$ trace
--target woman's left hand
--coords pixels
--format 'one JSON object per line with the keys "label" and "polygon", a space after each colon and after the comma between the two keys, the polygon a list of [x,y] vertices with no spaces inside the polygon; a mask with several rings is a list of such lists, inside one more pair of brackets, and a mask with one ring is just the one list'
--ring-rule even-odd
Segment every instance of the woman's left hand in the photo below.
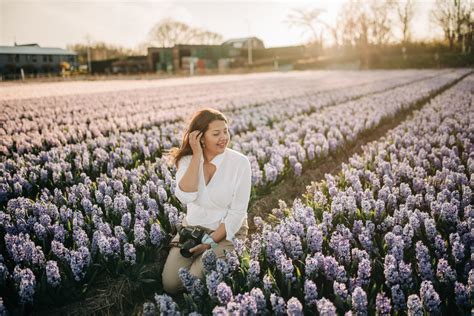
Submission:
{"label": "woman's left hand", "polygon": [[197,256],[199,255],[208,249],[210,249],[211,248],[209,244],[202,244],[202,243],[190,249],[189,252],[191,252],[193,255]]}

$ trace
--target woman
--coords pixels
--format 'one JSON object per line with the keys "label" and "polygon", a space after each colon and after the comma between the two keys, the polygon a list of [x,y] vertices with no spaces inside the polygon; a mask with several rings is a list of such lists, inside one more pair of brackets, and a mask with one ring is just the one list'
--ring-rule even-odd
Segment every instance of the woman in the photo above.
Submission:
{"label": "woman", "polygon": [[[205,229],[206,233],[199,244],[189,250],[193,256],[189,258],[183,257],[178,246],[172,246],[166,261],[162,275],[164,291],[174,294],[184,289],[177,273],[182,266],[189,269],[190,273],[200,278],[204,277],[202,254],[208,249],[213,249],[218,258],[225,257],[225,253],[234,249],[232,241],[236,238],[244,240],[248,232],[247,209],[251,191],[251,164],[246,156],[234,150],[227,148],[230,140],[226,117],[219,111],[209,108],[205,108],[194,114],[186,131],[180,148],[174,148],[170,151],[170,155],[177,168],[175,194],[180,201],[187,206],[187,214],[183,221],[182,226],[198,226]],[[178,233],[172,241],[172,245],[177,243],[179,239]]]}

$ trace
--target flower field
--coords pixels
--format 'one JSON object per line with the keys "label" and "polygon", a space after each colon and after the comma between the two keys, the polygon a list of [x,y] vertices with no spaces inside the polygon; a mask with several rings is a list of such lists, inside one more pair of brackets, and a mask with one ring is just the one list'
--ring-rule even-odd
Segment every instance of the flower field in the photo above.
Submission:
{"label": "flower field", "polygon": [[[69,90],[70,95],[51,96],[25,99],[23,98],[0,100],[3,127],[0,148],[5,155],[21,154],[39,149],[45,149],[62,145],[73,144],[119,132],[130,131],[139,131],[186,118],[195,110],[204,104],[228,112],[250,107],[266,105],[273,106],[276,101],[281,108],[289,103],[284,101],[294,97],[306,97],[326,91],[324,97],[318,98],[319,102],[333,100],[337,101],[394,86],[419,80],[440,73],[435,71],[405,71],[391,74],[389,81],[384,72],[350,73],[329,73],[319,72],[294,78],[280,77],[274,79],[265,77],[228,83],[192,84],[136,90],[74,94]],[[234,127],[239,129],[242,122]],[[73,88],[81,90],[81,86]],[[54,90],[54,85],[48,89]],[[237,113],[239,117],[245,115]],[[348,91],[339,91],[343,88]],[[304,99],[299,102],[308,101]]]}
{"label": "flower field", "polygon": [[[219,79],[157,85],[131,89],[76,87],[67,93],[54,93],[54,87],[46,87],[41,96],[0,98],[1,115],[0,170],[0,313],[20,314],[73,302],[90,291],[99,276],[125,277],[151,284],[156,288],[141,309],[142,314],[251,314],[329,315],[336,314],[379,315],[470,314],[474,292],[474,271],[471,265],[471,226],[474,178],[474,76],[469,69],[446,70],[302,72],[277,75],[235,76],[227,80]],[[195,278],[183,269],[180,276],[187,290],[182,299],[172,298],[162,292],[160,282],[144,276],[144,267],[155,263],[156,253],[165,251],[175,225],[183,219],[185,209],[173,195],[175,170],[163,158],[164,151],[179,144],[186,118],[201,106],[211,106],[223,111],[230,120],[231,147],[247,155],[252,163],[252,200],[271,193],[271,188],[287,177],[297,177],[316,162],[323,160],[410,108],[422,106],[413,116],[377,141],[366,145],[363,154],[351,157],[339,174],[327,174],[324,181],[312,183],[290,207],[282,202],[264,218],[253,218],[258,230],[224,260],[216,260],[211,251],[203,257],[207,275],[204,281]]]}

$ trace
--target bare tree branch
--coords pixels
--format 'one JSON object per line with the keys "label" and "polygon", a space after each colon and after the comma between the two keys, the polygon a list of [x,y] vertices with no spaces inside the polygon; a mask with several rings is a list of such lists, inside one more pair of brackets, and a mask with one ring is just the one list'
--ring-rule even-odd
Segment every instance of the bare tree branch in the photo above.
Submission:
{"label": "bare tree branch", "polygon": [[416,0],[406,0],[403,2],[397,2],[397,13],[402,33],[402,43],[406,43],[410,41],[411,37],[411,33],[410,24],[415,14]]}
{"label": "bare tree branch", "polygon": [[432,21],[442,28],[446,38],[449,42],[450,49],[453,49],[456,38],[461,42],[463,35],[463,31],[469,24],[470,15],[473,8],[472,1],[453,0],[436,0],[435,6],[431,12],[431,16]]}
{"label": "bare tree branch", "polygon": [[285,22],[289,24],[290,26],[302,28],[304,34],[309,32],[311,35],[311,41],[316,42],[320,41],[318,30],[318,25],[325,25],[320,19],[320,15],[325,12],[324,10],[315,8],[315,9],[306,10],[300,9],[293,9],[291,13],[287,15],[287,19]]}
{"label": "bare tree branch", "polygon": [[205,44],[207,45],[220,44],[223,39],[222,35],[209,31],[191,27],[184,23],[177,21],[168,18],[160,21],[160,22],[153,26],[148,35],[150,44],[161,47],[172,47],[178,44]]}

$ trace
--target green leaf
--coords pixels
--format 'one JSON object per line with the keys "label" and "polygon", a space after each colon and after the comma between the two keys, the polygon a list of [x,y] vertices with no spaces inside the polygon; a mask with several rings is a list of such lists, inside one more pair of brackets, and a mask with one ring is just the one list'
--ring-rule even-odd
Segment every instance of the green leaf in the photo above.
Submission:
{"label": "green leaf", "polygon": [[145,283],[149,283],[147,284],[157,282],[157,280],[153,279],[140,279],[140,282]]}
{"label": "green leaf", "polygon": [[295,266],[296,271],[296,275],[298,279],[301,278],[301,272],[298,266]]}

